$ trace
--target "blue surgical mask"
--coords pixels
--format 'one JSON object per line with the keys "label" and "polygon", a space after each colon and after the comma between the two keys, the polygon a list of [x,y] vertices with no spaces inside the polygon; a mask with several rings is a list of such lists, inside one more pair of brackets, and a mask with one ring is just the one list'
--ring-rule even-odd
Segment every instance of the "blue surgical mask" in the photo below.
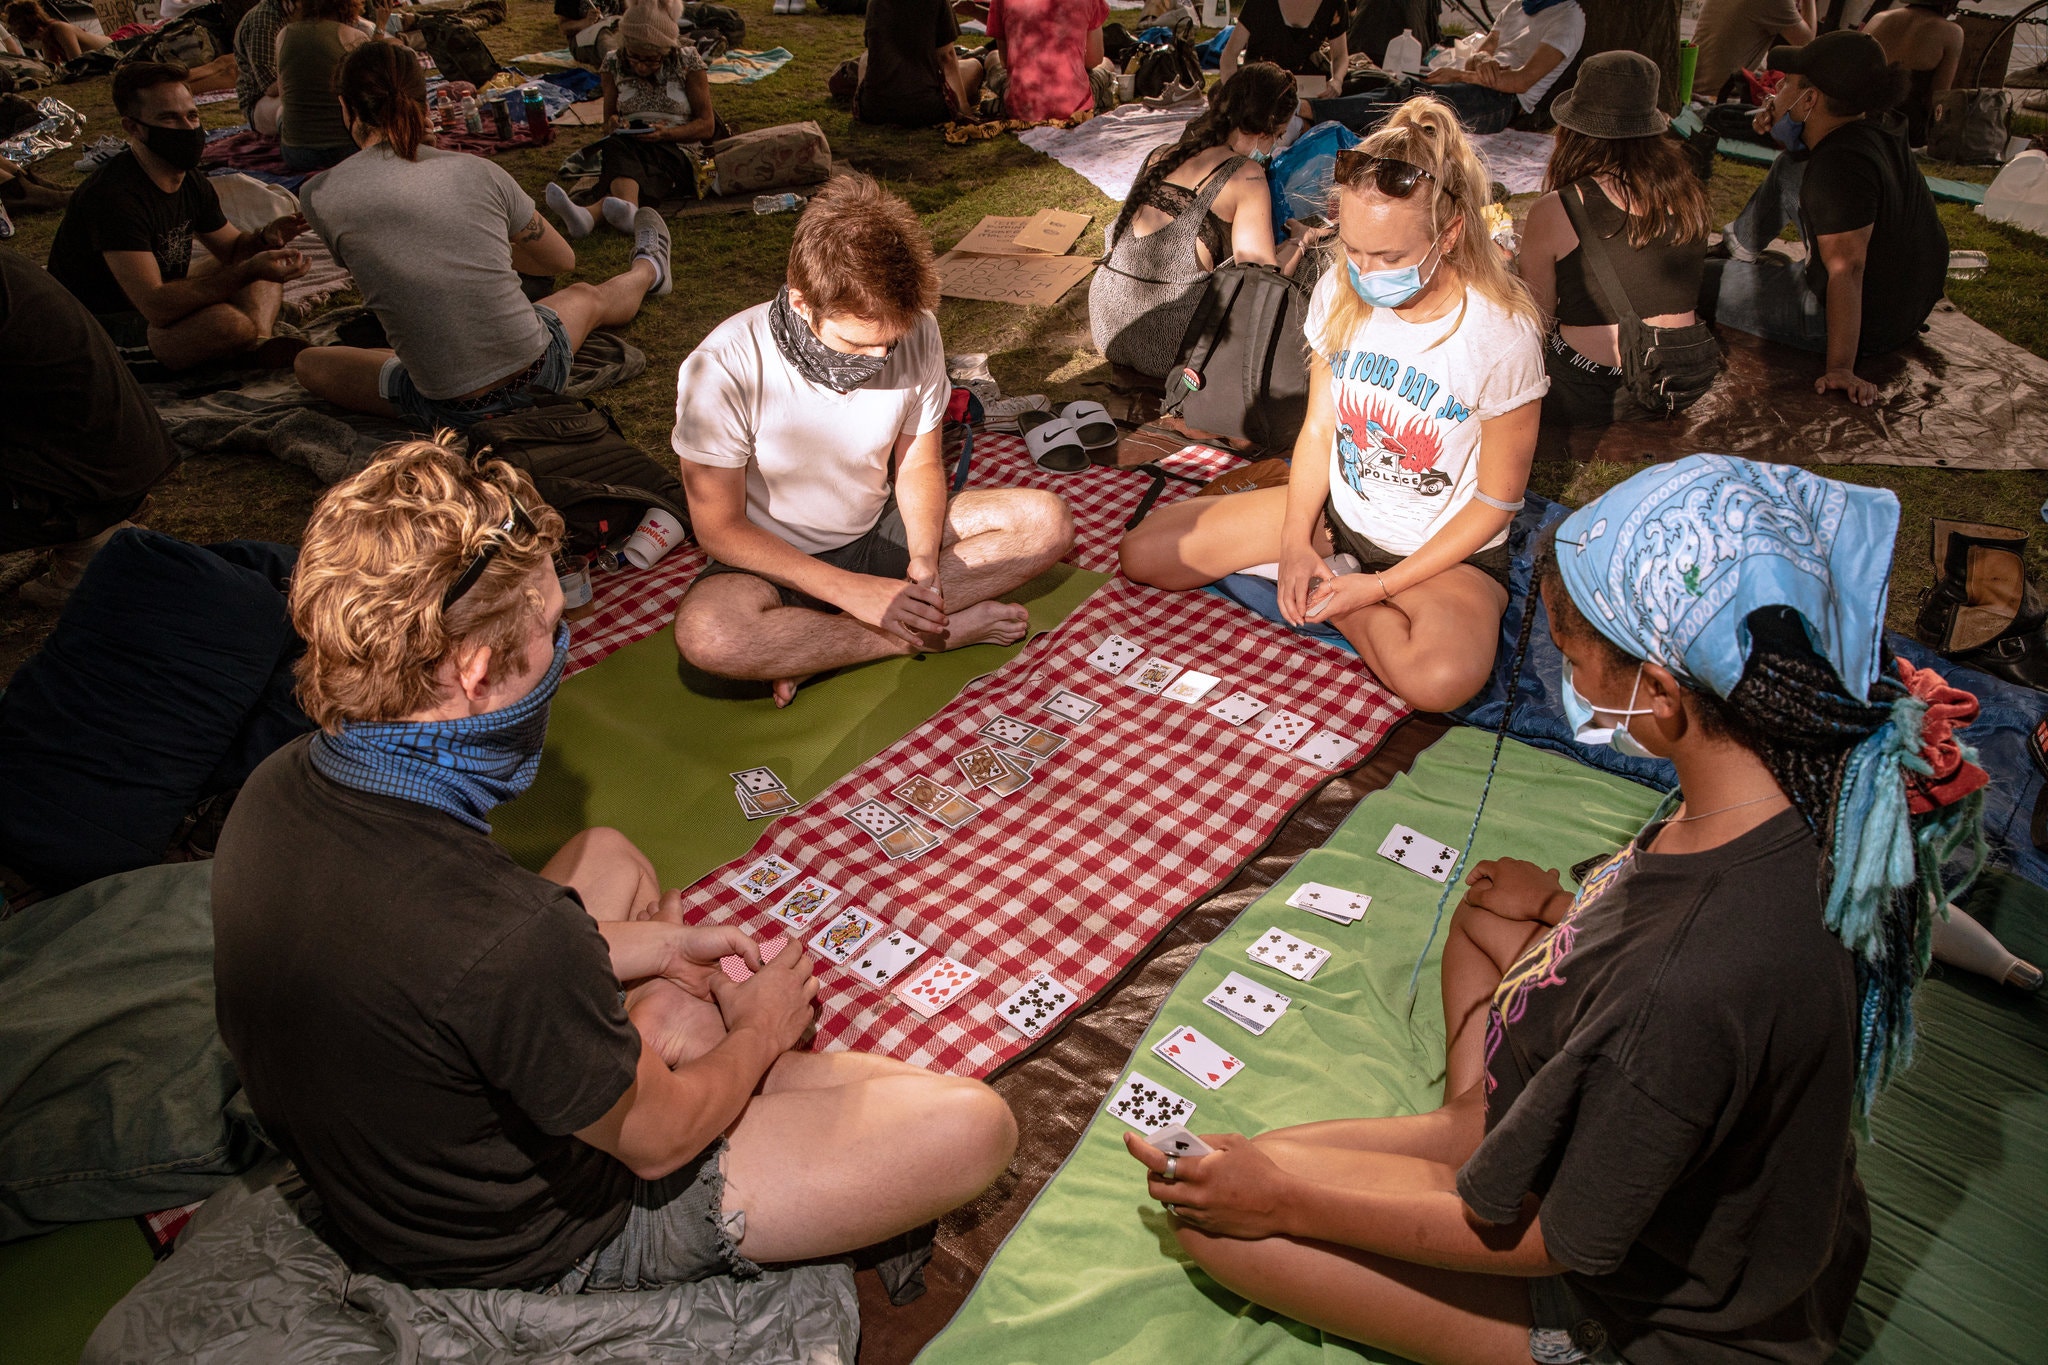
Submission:
{"label": "blue surgical mask", "polygon": [[1400,268],[1362,273],[1347,259],[1346,264],[1352,288],[1363,301],[1374,307],[1397,308],[1404,306],[1420,294],[1434,274],[1435,266],[1431,268],[1429,278],[1423,275],[1420,263]]}
{"label": "blue surgical mask", "polygon": [[1598,708],[1599,713],[1623,718],[1622,723],[1603,727],[1596,723],[1596,710],[1575,688],[1571,661],[1567,658],[1563,663],[1562,684],[1562,700],[1567,720],[1574,726],[1574,741],[1589,746],[1609,745],[1624,756],[1639,758],[1654,757],[1635,740],[1626,726],[1626,717],[1651,713],[1652,708],[1633,708],[1638,695],[1643,665],[1639,665],[1627,708]]}
{"label": "blue surgical mask", "polygon": [[1769,134],[1773,140],[1788,151],[1797,151],[1806,148],[1803,134],[1804,120],[1795,118],[1788,109],[1773,124]]}
{"label": "blue surgical mask", "polygon": [[1269,150],[1255,150],[1247,153],[1248,159],[1257,165],[1264,167],[1269,166],[1273,158],[1273,153]]}

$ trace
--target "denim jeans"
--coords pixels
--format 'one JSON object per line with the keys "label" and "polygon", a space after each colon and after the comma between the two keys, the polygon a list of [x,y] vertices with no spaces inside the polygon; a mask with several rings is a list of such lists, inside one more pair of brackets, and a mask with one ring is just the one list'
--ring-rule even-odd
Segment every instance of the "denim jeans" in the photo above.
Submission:
{"label": "denim jeans", "polygon": [[1827,347],[1827,321],[1824,301],[1807,284],[1807,262],[1763,255],[1787,225],[1797,221],[1806,160],[1782,153],[1726,233],[1732,260],[1710,260],[1703,280],[1701,306],[1717,323],[1804,351],[1824,353]]}
{"label": "denim jeans", "polygon": [[1413,92],[1397,87],[1346,96],[1323,97],[1309,101],[1315,121],[1335,120],[1363,136],[1376,130],[1399,105],[1420,94],[1430,95],[1451,106],[1469,134],[1488,134],[1504,131],[1521,108],[1518,96],[1465,82],[1420,87]]}

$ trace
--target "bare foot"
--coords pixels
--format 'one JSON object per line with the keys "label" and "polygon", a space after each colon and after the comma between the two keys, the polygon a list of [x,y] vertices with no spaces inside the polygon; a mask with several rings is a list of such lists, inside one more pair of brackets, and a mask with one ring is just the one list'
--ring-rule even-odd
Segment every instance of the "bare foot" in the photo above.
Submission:
{"label": "bare foot", "polygon": [[1019,604],[985,601],[951,614],[942,647],[947,650],[983,643],[1009,645],[1020,641],[1028,631],[1029,617],[1027,609]]}
{"label": "bare foot", "polygon": [[801,685],[811,675],[803,675],[796,677],[774,680],[772,684],[772,692],[774,703],[778,709],[786,708],[793,701],[797,691]]}
{"label": "bare foot", "polygon": [[725,1033],[717,1006],[691,995],[675,982],[660,977],[644,981],[628,991],[626,1001],[630,1020],[648,1045],[654,1049],[670,1069],[711,1049]]}

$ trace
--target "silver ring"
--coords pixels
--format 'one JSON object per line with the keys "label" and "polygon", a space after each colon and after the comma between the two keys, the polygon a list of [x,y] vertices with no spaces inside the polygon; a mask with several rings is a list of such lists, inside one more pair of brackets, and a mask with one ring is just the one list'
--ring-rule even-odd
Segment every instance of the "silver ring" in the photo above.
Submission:
{"label": "silver ring", "polygon": [[1162,1207],[1170,1216],[1177,1217],[1181,1214],[1180,1207],[1172,1203],[1162,1201]]}
{"label": "silver ring", "polygon": [[1164,1180],[1169,1183],[1177,1182],[1177,1155],[1167,1155],[1166,1162]]}

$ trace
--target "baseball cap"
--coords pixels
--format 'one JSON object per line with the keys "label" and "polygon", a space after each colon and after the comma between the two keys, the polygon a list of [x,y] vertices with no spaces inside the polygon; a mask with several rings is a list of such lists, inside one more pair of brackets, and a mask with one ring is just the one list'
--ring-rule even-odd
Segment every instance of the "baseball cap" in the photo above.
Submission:
{"label": "baseball cap", "polygon": [[1767,63],[1770,70],[1798,75],[1829,97],[1858,104],[1867,104],[1869,96],[1881,88],[1887,77],[1888,62],[1883,47],[1873,36],[1860,32],[1839,30],[1820,35],[1803,46],[1776,46],[1770,50]]}

